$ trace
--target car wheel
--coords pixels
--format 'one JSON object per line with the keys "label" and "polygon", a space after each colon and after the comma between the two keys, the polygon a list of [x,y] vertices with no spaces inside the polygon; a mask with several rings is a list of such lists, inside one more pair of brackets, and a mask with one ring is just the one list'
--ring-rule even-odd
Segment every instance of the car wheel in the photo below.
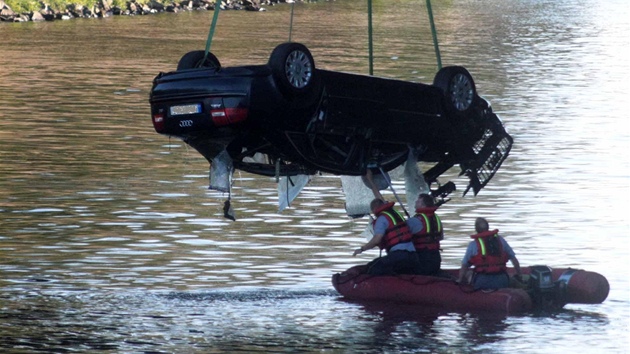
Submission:
{"label": "car wheel", "polygon": [[444,92],[447,104],[447,109],[457,114],[466,114],[470,111],[477,96],[475,85],[472,76],[464,67],[458,66],[445,67],[439,70],[434,79],[433,85],[439,88]]}
{"label": "car wheel", "polygon": [[183,70],[203,67],[207,67],[211,68],[213,67],[217,69],[221,67],[220,63],[217,57],[209,51],[206,59],[205,56],[205,51],[200,50],[198,51],[192,51],[187,53],[182,57],[178,63],[177,70]]}
{"label": "car wheel", "polygon": [[285,95],[292,96],[302,95],[308,93],[313,87],[316,80],[316,73],[314,60],[309,50],[303,44],[297,43],[284,43],[277,46],[270,55],[269,64],[273,76],[277,86]]}

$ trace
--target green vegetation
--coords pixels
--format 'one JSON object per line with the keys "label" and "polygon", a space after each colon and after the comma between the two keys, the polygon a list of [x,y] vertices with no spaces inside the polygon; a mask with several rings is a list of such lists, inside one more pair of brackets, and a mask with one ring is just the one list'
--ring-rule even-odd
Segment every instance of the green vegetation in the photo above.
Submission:
{"label": "green vegetation", "polygon": [[38,1],[34,0],[4,0],[5,4],[9,6],[13,11],[17,13],[28,12],[32,11],[39,10],[41,6],[39,5]]}
{"label": "green vegetation", "polygon": [[[99,3],[99,0],[48,0],[44,1],[36,0],[3,0],[14,12],[19,13],[37,11],[42,10],[41,2],[48,4],[51,9],[57,11],[65,11],[68,5],[82,5],[91,9],[91,8]],[[127,0],[111,0],[111,7],[117,6],[124,9],[126,6]],[[148,2],[148,0],[137,0],[136,3],[143,4]]]}

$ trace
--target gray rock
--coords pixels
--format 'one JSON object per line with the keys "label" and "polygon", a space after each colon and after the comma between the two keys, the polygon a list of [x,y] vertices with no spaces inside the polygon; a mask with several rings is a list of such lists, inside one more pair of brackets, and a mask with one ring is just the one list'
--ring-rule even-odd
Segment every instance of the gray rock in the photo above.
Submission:
{"label": "gray rock", "polygon": [[30,15],[30,20],[36,22],[43,21],[45,20],[42,14],[38,12],[32,12]]}
{"label": "gray rock", "polygon": [[[108,17],[114,15],[147,15],[166,11],[171,12],[198,10],[214,10],[218,0],[184,0],[180,3],[172,0],[149,0],[147,4],[143,5],[134,0],[126,0],[126,7],[122,8],[113,5],[113,0],[97,0],[91,8],[78,4],[67,4],[65,10],[59,11],[51,9],[49,4],[45,2],[50,0],[35,0],[41,7],[41,11],[21,14],[17,14],[6,4],[5,0],[0,0],[0,21],[13,22],[66,20],[74,18],[81,18]],[[278,3],[288,3],[296,1],[318,1],[316,0],[219,0],[221,9],[228,10],[265,11],[261,6],[272,6]]]}
{"label": "gray rock", "polygon": [[160,12],[164,11],[165,7],[163,4],[155,0],[151,0],[148,4],[148,6],[152,9],[156,10],[159,12]]}
{"label": "gray rock", "polygon": [[16,15],[15,12],[11,11],[13,10],[7,6],[7,7],[1,9],[0,12],[0,16],[4,16],[8,17],[10,16],[12,17]]}
{"label": "gray rock", "polygon": [[108,12],[112,10],[112,0],[100,0],[99,3],[104,12]]}
{"label": "gray rock", "polygon": [[138,12],[138,7],[136,3],[134,2],[128,2],[127,5],[127,7],[130,12],[130,13],[135,14]]}

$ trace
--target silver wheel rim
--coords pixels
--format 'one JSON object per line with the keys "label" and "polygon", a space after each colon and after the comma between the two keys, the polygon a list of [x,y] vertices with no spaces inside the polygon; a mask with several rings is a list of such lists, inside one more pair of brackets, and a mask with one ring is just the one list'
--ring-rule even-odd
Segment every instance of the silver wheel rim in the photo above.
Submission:
{"label": "silver wheel rim", "polygon": [[467,76],[461,73],[456,74],[451,81],[450,89],[450,93],[452,102],[456,109],[460,111],[463,111],[467,109],[471,106],[473,99],[474,89],[473,91],[472,83]]}
{"label": "silver wheel rim", "polygon": [[305,52],[298,50],[294,50],[288,56],[285,65],[285,75],[291,85],[295,88],[301,89],[308,85],[311,79],[313,70],[311,62],[309,58]]}

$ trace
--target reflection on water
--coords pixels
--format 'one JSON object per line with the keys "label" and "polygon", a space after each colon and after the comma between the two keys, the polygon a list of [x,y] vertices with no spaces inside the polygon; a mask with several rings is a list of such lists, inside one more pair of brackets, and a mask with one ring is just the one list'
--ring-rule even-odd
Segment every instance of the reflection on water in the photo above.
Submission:
{"label": "reflection on water", "polygon": [[[443,266],[457,268],[476,216],[483,215],[508,238],[523,263],[582,268],[603,273],[612,285],[609,299],[600,306],[575,306],[554,315],[492,318],[476,314],[426,313],[426,309],[377,308],[340,301],[330,286],[330,275],[376,256],[375,252],[351,258],[367,221],[346,219],[340,179],[329,175],[317,176],[289,208],[279,215],[275,180],[238,172],[232,198],[238,222],[222,218],[223,194],[207,190],[208,162],[180,141],[157,135],[150,124],[148,95],[153,77],[160,71],[170,71],[185,52],[204,48],[212,13],[205,12],[1,25],[0,68],[0,338],[0,349],[129,352],[221,351],[456,352],[550,352],[576,344],[617,353],[627,347],[628,283],[626,279],[629,188],[628,129],[621,123],[626,113],[622,74],[628,61],[628,8],[623,1],[475,1],[434,2],[434,8],[444,65],[465,64],[475,76],[478,90],[489,99],[515,139],[514,151],[494,179],[477,197],[456,195],[441,209],[447,236],[443,244]],[[310,47],[320,68],[368,73],[365,3],[351,1],[296,4],[292,38]],[[431,83],[436,66],[424,3],[374,3],[375,75]],[[273,46],[288,39],[290,6],[284,4],[258,13],[222,12],[212,48],[225,66],[266,62]],[[463,185],[455,170],[450,177]],[[402,195],[404,184],[395,185]]]}
{"label": "reflection on water", "polygon": [[[608,319],[595,313],[565,310],[550,317],[510,317],[499,315],[473,313],[467,314],[435,312],[428,309],[415,309],[408,306],[359,305],[340,301],[333,290],[266,290],[250,292],[228,290],[207,292],[126,292],[122,293],[85,291],[21,296],[20,302],[8,302],[0,316],[3,322],[13,324],[3,329],[2,347],[60,352],[66,347],[81,351],[110,350],[117,352],[179,352],[183,348],[204,352],[311,352],[328,351],[372,353],[391,352],[445,352],[469,352],[509,341],[510,346],[547,351],[554,348],[540,348],[541,342],[562,340],[567,333],[583,327],[582,334],[597,335],[597,328],[608,325]],[[555,329],[548,333],[551,324]]]}

